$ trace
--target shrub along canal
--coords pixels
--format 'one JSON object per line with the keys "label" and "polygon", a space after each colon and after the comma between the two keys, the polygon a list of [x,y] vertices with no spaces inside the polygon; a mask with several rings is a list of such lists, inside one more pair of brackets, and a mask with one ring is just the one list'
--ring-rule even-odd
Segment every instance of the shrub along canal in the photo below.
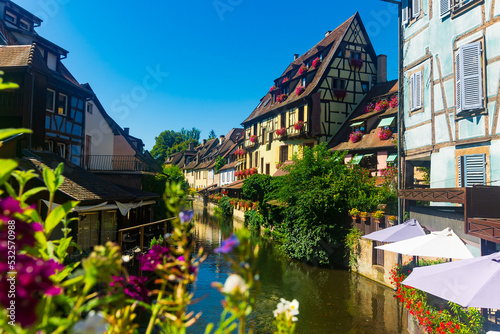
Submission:
{"label": "shrub along canal", "polygon": [[[318,268],[287,259],[274,250],[271,241],[255,236],[255,241],[260,244],[261,249],[258,266],[262,285],[255,313],[248,323],[255,325],[255,333],[272,333],[273,312],[281,297],[290,300],[296,299],[300,302],[299,310],[297,332],[302,334],[311,333],[336,333],[343,334],[354,333],[385,334],[406,332],[406,321],[394,297],[394,291],[354,273],[342,270]],[[195,290],[195,298],[202,298],[198,303],[192,306],[190,310],[204,313],[189,333],[203,333],[207,324],[211,322],[218,324],[223,309],[221,303],[224,297],[210,284],[215,281],[224,283],[229,270],[222,254],[217,254],[212,251],[221,245],[221,241],[229,237],[234,228],[243,228],[239,223],[209,215],[207,210],[195,205],[195,230],[194,237],[197,249],[202,246],[208,255],[206,260],[201,266]]]}

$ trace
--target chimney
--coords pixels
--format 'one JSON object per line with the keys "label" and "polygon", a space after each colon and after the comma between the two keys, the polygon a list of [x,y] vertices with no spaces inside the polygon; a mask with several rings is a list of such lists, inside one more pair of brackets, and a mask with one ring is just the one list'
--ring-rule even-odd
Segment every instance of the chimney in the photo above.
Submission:
{"label": "chimney", "polygon": [[204,138],[202,144],[205,145],[207,140],[205,139]]}
{"label": "chimney", "polygon": [[333,31],[329,30],[325,33],[325,37],[329,36],[329,34]]}
{"label": "chimney", "polygon": [[189,149],[190,151],[194,150],[194,142],[190,142],[189,145]]}
{"label": "chimney", "polygon": [[377,84],[383,83],[387,81],[387,56],[385,55],[378,55],[377,60]]}
{"label": "chimney", "polygon": [[129,135],[129,132],[130,128],[125,128],[123,129],[126,135]]}
{"label": "chimney", "polygon": [[294,54],[294,60],[297,60],[299,58],[299,54]]}
{"label": "chimney", "polygon": [[225,139],[225,136],[224,135],[220,135],[219,142],[220,146],[222,144],[224,139]]}

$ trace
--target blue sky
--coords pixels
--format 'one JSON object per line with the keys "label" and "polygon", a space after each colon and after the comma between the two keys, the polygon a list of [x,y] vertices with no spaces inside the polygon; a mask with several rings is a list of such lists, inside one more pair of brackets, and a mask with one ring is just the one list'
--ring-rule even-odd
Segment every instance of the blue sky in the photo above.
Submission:
{"label": "blue sky", "polygon": [[376,0],[306,2],[301,1],[225,0],[160,1],[34,0],[27,1],[13,0],[20,5],[45,20],[36,32],[71,52],[64,63],[79,82],[90,84],[109,114],[123,127],[130,127],[131,134],[142,139],[147,149],[151,149],[158,134],[165,130],[196,127],[202,130],[201,137],[205,139],[212,128],[217,135],[226,134],[232,127],[241,127],[240,123],[250,114],[260,99],[292,60],[295,53],[303,54],[323,38],[326,30],[333,30],[358,10],[368,31],[376,53],[388,55],[388,79],[397,79],[397,6]]}

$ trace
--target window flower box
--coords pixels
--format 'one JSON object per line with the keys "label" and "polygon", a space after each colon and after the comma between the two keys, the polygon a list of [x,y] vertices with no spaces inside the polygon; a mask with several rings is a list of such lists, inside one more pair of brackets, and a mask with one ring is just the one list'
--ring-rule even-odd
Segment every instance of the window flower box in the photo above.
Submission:
{"label": "window flower box", "polygon": [[307,72],[308,71],[308,67],[306,65],[302,65],[299,70],[299,75],[301,75]]}
{"label": "window flower box", "polygon": [[251,169],[246,169],[245,171],[245,175],[248,176],[249,176],[251,171],[249,170]]}
{"label": "window flower box", "polygon": [[343,99],[345,98],[347,94],[346,90],[340,89],[334,89],[333,92],[335,98],[339,99]]}
{"label": "window flower box", "polygon": [[304,123],[303,121],[299,121],[294,124],[294,129],[298,131],[300,131],[304,129]]}
{"label": "window flower box", "polygon": [[275,131],[276,135],[281,137],[286,135],[287,131],[286,128],[282,127],[281,129],[278,129]]}
{"label": "window flower box", "polygon": [[320,65],[321,61],[319,57],[318,57],[314,59],[312,63],[312,67],[316,69],[316,68]]}
{"label": "window flower box", "polygon": [[258,174],[257,173],[257,168],[251,168],[250,171],[250,175]]}
{"label": "window flower box", "polygon": [[275,90],[276,89],[276,85],[274,85],[270,88],[269,92],[271,92]]}
{"label": "window flower box", "polygon": [[362,59],[358,59],[352,58],[354,59],[350,59],[350,64],[352,68],[356,69],[360,69],[362,66],[364,62]]}
{"label": "window flower box", "polygon": [[398,105],[398,97],[397,95],[393,97],[389,102],[389,107],[392,108],[396,108]]}
{"label": "window flower box", "polygon": [[280,103],[284,101],[288,98],[288,94],[281,94],[277,96],[276,101],[276,102]]}
{"label": "window flower box", "polygon": [[251,143],[255,143],[253,144],[257,143],[258,139],[259,138],[255,135],[251,135],[249,139]]}
{"label": "window flower box", "polygon": [[282,84],[283,84],[289,81],[289,79],[290,78],[286,77],[282,80]]}
{"label": "window flower box", "polygon": [[375,107],[374,103],[370,103],[366,105],[364,109],[364,113],[368,113],[373,111],[375,108]]}
{"label": "window flower box", "polygon": [[354,143],[358,142],[362,139],[363,135],[363,133],[359,130],[352,133],[351,133],[349,137],[351,142]]}
{"label": "window flower box", "polygon": [[381,140],[386,140],[391,138],[392,136],[392,131],[387,127],[384,128],[379,130],[381,131],[378,132],[378,138]]}
{"label": "window flower box", "polygon": [[305,90],[305,87],[301,85],[299,86],[297,86],[295,90],[297,96],[301,95]]}
{"label": "window flower box", "polygon": [[384,99],[377,102],[375,108],[376,111],[382,111],[386,110],[389,106],[389,102],[388,101]]}

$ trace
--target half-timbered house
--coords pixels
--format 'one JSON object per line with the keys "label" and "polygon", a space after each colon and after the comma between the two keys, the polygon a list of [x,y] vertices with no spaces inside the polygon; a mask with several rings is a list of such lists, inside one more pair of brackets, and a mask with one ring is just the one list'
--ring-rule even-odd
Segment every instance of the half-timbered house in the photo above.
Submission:
{"label": "half-timbered house", "polygon": [[297,55],[263,98],[255,109],[242,123],[245,129],[246,168],[257,168],[258,172],[271,175],[275,173],[279,165],[292,158],[294,153],[300,153],[302,146],[313,146],[322,142],[328,142],[340,128],[357,105],[376,82],[377,66],[377,57],[358,13],[357,13],[332,31],[328,31],[320,42],[301,56]]}

